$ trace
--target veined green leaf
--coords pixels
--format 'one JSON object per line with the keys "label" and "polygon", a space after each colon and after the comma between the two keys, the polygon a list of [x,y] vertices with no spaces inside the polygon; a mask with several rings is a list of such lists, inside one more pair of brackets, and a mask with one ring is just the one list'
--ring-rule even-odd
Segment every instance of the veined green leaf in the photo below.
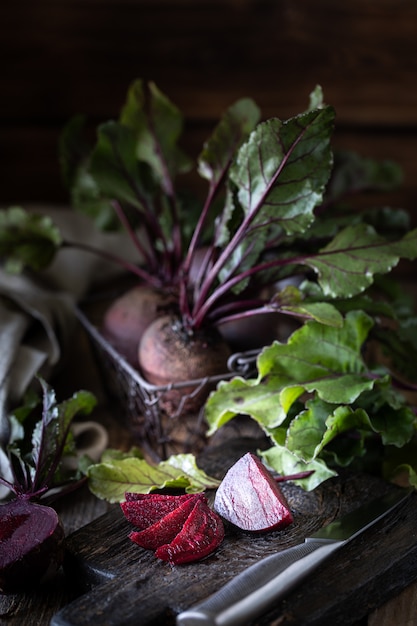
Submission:
{"label": "veined green leaf", "polygon": [[179,110],[157,87],[153,82],[146,83],[141,80],[137,80],[132,83],[128,91],[126,102],[121,112],[119,121],[134,131],[135,139],[135,152],[138,159],[149,164],[158,179],[168,194],[172,194],[172,181],[179,172],[187,172],[191,166],[191,161],[177,145],[183,129],[183,116]]}
{"label": "veined green leaf", "polygon": [[313,221],[312,211],[321,200],[325,185],[329,177],[332,163],[330,140],[333,128],[334,112],[330,106],[322,109],[310,111],[285,121],[274,118],[259,124],[248,140],[240,149],[236,160],[230,171],[230,177],[239,190],[239,200],[251,223],[259,225],[268,217],[280,223],[284,231],[290,234],[301,231]]}
{"label": "veined green leaf", "polygon": [[302,317],[313,319],[322,324],[338,327],[342,327],[343,323],[343,316],[335,306],[329,303],[323,302],[303,302],[298,305],[287,306],[283,307],[283,311],[293,312],[293,313]]}
{"label": "veined green leaf", "polygon": [[[372,319],[360,310],[348,313],[341,328],[326,326],[314,321],[307,323],[291,335],[287,343],[283,344],[276,342],[269,347],[263,350],[258,359],[259,379],[261,380],[272,373],[284,377],[295,383],[311,386],[317,381],[329,379],[339,375],[347,375],[360,376],[366,373],[366,367],[361,354],[361,348],[373,324]],[[346,401],[341,398],[340,402]]]}
{"label": "veined green leaf", "polygon": [[304,298],[304,295],[301,290],[293,285],[289,285],[274,295],[270,303],[272,308],[285,312],[291,312],[302,318],[313,319],[323,324],[340,327],[343,325],[343,317],[336,306],[328,302],[310,302]]}
{"label": "veined green leaf", "polygon": [[264,460],[267,465],[278,473],[284,476],[294,474],[300,472],[312,471],[313,473],[308,477],[301,480],[295,480],[294,483],[300,485],[306,490],[310,491],[326,480],[337,475],[337,472],[328,467],[324,461],[320,459],[316,459],[307,463],[290,451],[284,446],[277,445],[265,451],[260,451],[259,454]]}
{"label": "veined green leaf", "polygon": [[140,173],[136,152],[136,139],[132,130],[114,121],[110,121],[101,125],[98,130],[98,140],[91,156],[90,173],[103,195],[111,199],[118,199],[138,208],[146,213],[152,205],[147,188],[143,185],[143,179]]}
{"label": "veined green leaf", "polygon": [[237,415],[242,414],[252,416],[264,429],[271,429],[277,427],[285,420],[286,412],[283,407],[289,407],[303,392],[303,388],[299,385],[291,386],[287,378],[272,375],[261,381],[244,379],[237,376],[230,381],[218,383],[217,390],[210,394],[205,406],[205,415],[209,427],[207,435],[211,435]]}
{"label": "veined green leaf", "polygon": [[286,443],[287,448],[299,457],[308,462],[318,457],[326,445],[343,433],[357,429],[373,430],[369,417],[363,409],[355,409],[346,405],[339,406],[324,402],[317,398],[306,403],[306,409],[299,414],[291,423],[288,429]]}
{"label": "veined green leaf", "polygon": [[317,394],[324,401],[337,404],[349,404],[355,401],[362,392],[373,388],[374,380],[369,376],[361,354],[361,348],[373,324],[372,319],[362,312],[348,312],[342,328],[326,326],[314,321],[308,322],[292,334],[287,343],[275,342],[260,353],[257,364],[259,374],[256,380],[245,380],[237,378],[221,383],[206,401],[206,414],[210,435],[220,426],[240,413],[250,415],[264,428],[271,429],[280,425],[283,421],[294,402],[306,391]]}
{"label": "veined green leaf", "polygon": [[249,98],[245,98],[238,101],[227,110],[222,117],[211,136],[206,142],[198,160],[198,170],[201,176],[210,181],[211,185],[217,185],[228,170],[239,147],[260,120],[260,111],[256,104]]}
{"label": "veined green leaf", "polygon": [[319,282],[325,295],[336,297],[351,297],[366,289],[374,281],[374,273],[383,274],[388,272],[397,264],[401,257],[409,259],[417,258],[417,229],[413,230],[400,240],[395,242],[389,241],[377,234],[371,226],[364,224],[359,224],[351,227],[347,227],[335,236],[333,240],[316,255],[305,258],[304,263],[316,271]]}
{"label": "veined green leaf", "polygon": [[221,280],[226,280],[238,267],[239,273],[251,267],[264,249],[266,241],[282,233],[289,235],[303,232],[314,220],[313,210],[322,200],[324,189],[330,175],[332,163],[330,140],[333,128],[334,110],[327,106],[321,109],[310,111],[285,121],[274,118],[260,123],[240,149],[229,173],[230,181],[236,186],[238,199],[244,215],[241,224],[232,233],[230,258],[221,271]]}
{"label": "veined green leaf", "polygon": [[194,454],[184,454],[171,455],[166,462],[165,460],[159,464],[159,467],[164,467],[168,465],[175,467],[189,479],[190,485],[187,491],[192,492],[198,492],[217,487],[220,482],[216,479],[209,476],[197,466],[196,460]]}
{"label": "veined green leaf", "polygon": [[119,502],[124,500],[125,492],[142,493],[149,493],[153,490],[167,488],[179,488],[184,489],[188,492],[200,492],[208,488],[217,487],[219,483],[216,479],[208,477],[204,472],[197,467],[192,455],[183,454],[171,457],[166,461],[162,462],[156,466],[149,464],[146,460],[136,457],[116,458],[89,467],[87,472],[89,488],[94,495],[110,502]]}
{"label": "veined green leaf", "polygon": [[374,416],[372,416],[371,422],[374,431],[380,434],[384,445],[394,445],[401,448],[410,440],[415,429],[416,419],[414,412],[408,407],[404,407],[395,409],[387,406]]}

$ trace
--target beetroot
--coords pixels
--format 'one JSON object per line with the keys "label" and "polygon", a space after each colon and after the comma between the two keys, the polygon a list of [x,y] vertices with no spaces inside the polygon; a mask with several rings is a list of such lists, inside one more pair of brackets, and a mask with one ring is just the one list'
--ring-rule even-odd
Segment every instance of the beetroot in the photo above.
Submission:
{"label": "beetroot", "polygon": [[137,494],[125,493],[126,501],[120,503],[123,513],[128,521],[140,529],[144,529],[154,524],[186,502],[196,498],[197,494],[184,494],[179,496],[166,494]]}
{"label": "beetroot", "polygon": [[129,536],[130,539],[142,547],[149,550],[155,550],[160,546],[171,542],[181,530],[189,515],[195,505],[196,501],[206,498],[202,495],[198,494],[184,501],[174,509],[146,528],[138,532],[134,530]]}
{"label": "beetroot", "polygon": [[243,530],[258,532],[281,529],[292,523],[293,518],[287,502],[274,478],[258,457],[251,453],[247,453],[242,457],[229,469],[217,490],[214,503],[214,508],[222,517]]}
{"label": "beetroot", "polygon": [[172,303],[172,299],[168,294],[161,290],[145,285],[136,285],[114,300],[105,313],[102,325],[102,332],[106,339],[134,366],[138,367],[138,344],[146,328],[159,316],[165,313]]}
{"label": "beetroot", "polygon": [[34,587],[58,570],[63,560],[64,529],[55,510],[48,506],[33,503],[24,498],[18,498],[0,506],[0,591],[4,593],[13,593]]}
{"label": "beetroot", "polygon": [[155,556],[161,560],[168,561],[172,564],[178,565],[200,560],[214,551],[224,539],[224,527],[221,518],[202,500],[197,501],[185,522],[183,528],[169,544],[162,545],[155,551]]}
{"label": "beetroot", "polygon": [[[151,383],[158,386],[163,386],[222,374],[227,371],[227,361],[231,354],[231,349],[215,329],[211,329],[210,333],[202,330],[189,332],[184,327],[180,319],[170,315],[166,315],[159,318],[149,325],[142,338],[139,345],[138,358],[141,370],[145,378]],[[163,394],[160,402],[168,414],[175,412],[185,395],[195,392],[195,388],[186,386],[182,389],[173,389]],[[191,412],[199,409],[208,395],[209,387],[207,386],[187,399],[181,410]]]}
{"label": "beetroot", "polygon": [[[177,496],[161,494],[137,494],[125,493],[126,502],[120,504],[127,519],[143,530],[130,532],[129,538],[143,548],[155,551],[155,556],[176,565],[202,559],[215,550],[224,538],[224,527],[221,519],[209,506],[205,494],[186,494]],[[153,521],[146,526],[151,519]]]}

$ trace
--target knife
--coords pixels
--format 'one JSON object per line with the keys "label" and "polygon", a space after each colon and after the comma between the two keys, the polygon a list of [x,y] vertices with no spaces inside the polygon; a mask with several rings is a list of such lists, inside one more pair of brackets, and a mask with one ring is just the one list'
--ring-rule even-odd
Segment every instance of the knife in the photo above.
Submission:
{"label": "knife", "polygon": [[381,519],[406,499],[414,489],[400,488],[382,497],[371,501],[344,516],[337,519],[307,538],[302,543],[266,557],[246,569],[208,598],[178,615],[176,619],[177,626],[237,626],[257,617],[267,610],[275,601],[281,598],[308,576],[319,564],[337,550]]}

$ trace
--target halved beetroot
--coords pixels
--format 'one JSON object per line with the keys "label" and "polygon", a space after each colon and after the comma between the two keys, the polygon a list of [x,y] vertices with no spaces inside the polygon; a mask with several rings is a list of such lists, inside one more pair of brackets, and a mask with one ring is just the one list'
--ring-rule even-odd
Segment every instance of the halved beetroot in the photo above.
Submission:
{"label": "halved beetroot", "polygon": [[281,529],[293,522],[293,518],[285,497],[271,474],[258,457],[251,453],[247,453],[242,457],[229,469],[217,490],[214,503],[214,510],[225,519],[243,530],[259,532]]}
{"label": "halved beetroot", "polygon": [[220,544],[224,538],[224,527],[221,518],[202,500],[198,500],[187,518],[182,529],[170,543],[160,546],[155,552],[155,556],[160,559],[176,565],[183,564],[202,559],[212,553]]}
{"label": "halved beetroot", "polygon": [[170,513],[189,500],[193,500],[200,494],[184,494],[180,495],[160,494],[136,494],[128,492],[125,495],[126,501],[120,503],[123,513],[127,520],[141,530],[146,528],[157,522],[166,515]]}
{"label": "halved beetroot", "polygon": [[36,586],[59,569],[63,559],[64,528],[55,510],[48,506],[36,504],[26,499],[15,499],[0,506],[0,592],[7,593],[13,593],[30,589]]}
{"label": "halved beetroot", "polygon": [[184,501],[172,511],[165,515],[155,523],[140,531],[134,531],[130,533],[129,538],[134,542],[146,549],[155,550],[160,546],[171,542],[181,530],[193,508],[198,500],[207,502],[204,494],[195,494],[197,495]]}

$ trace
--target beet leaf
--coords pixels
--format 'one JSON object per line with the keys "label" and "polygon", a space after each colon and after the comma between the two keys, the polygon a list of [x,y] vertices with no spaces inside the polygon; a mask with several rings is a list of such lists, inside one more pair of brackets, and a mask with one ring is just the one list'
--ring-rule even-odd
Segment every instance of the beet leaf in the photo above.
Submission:
{"label": "beet leaf", "polygon": [[[101,228],[123,227],[136,245],[141,263],[129,264],[103,251],[95,251],[117,262],[143,282],[166,289],[177,298],[178,325],[188,336],[199,330],[271,312],[292,318],[292,324],[298,327],[285,344],[277,342],[264,348],[257,359],[258,375],[249,380],[238,377],[217,387],[205,406],[211,434],[241,412],[255,418],[274,446],[263,454],[280,475],[313,471],[306,480],[309,489],[334,474],[338,465],[362,468],[379,444],[383,449],[382,459],[394,448],[413,448],[417,423],[404,392],[416,390],[417,326],[414,303],[406,303],[395,282],[385,278],[402,259],[417,259],[417,229],[412,229],[407,211],[387,207],[359,208],[350,203],[359,194],[392,190],[401,183],[402,173],[396,163],[367,159],[351,152],[331,150],[336,111],[324,101],[320,86],[312,92],[307,110],[284,121],[276,117],[264,121],[254,101],[244,98],[231,105],[213,129],[196,161],[196,171],[208,187],[202,199],[184,194],[178,180],[193,164],[180,146],[184,123],[179,109],[152,83],[134,80],[118,118],[99,125],[92,147],[83,138],[84,121],[77,117],[65,127],[60,144],[61,166],[74,208],[94,217]],[[62,239],[51,223],[14,208],[0,214],[0,254],[13,269],[45,267],[60,248],[74,244]],[[203,252],[197,276],[191,279],[198,253]],[[48,453],[38,451],[39,466],[47,465]],[[25,465],[16,461],[17,472],[24,478]],[[406,459],[412,478],[417,466]]]}
{"label": "beet leaf", "polygon": [[369,368],[363,357],[363,347],[373,329],[373,319],[362,311],[347,312],[342,327],[331,327],[311,320],[292,334],[286,343],[275,343],[261,352],[257,360],[258,378],[248,380],[237,377],[229,382],[222,382],[208,400],[206,406],[206,415],[211,434],[238,414],[250,415],[271,439],[274,446],[262,454],[273,469],[283,475],[303,470],[314,470],[313,474],[301,484],[313,488],[336,473],[335,466],[359,465],[369,446],[380,440],[382,446],[400,448],[412,443],[417,425],[416,415],[401,393],[391,385],[389,371],[379,365],[374,369]]}
{"label": "beet leaf", "polygon": [[174,455],[156,465],[150,464],[134,451],[122,455],[117,451],[107,450],[104,454],[100,463],[90,466],[87,472],[89,488],[94,495],[110,502],[119,502],[123,500],[126,492],[146,494],[158,489],[169,488],[184,489],[188,493],[196,493],[217,487],[220,482],[207,475],[197,465],[193,454],[184,454]]}
{"label": "beet leaf", "polygon": [[[39,381],[42,389],[42,402],[40,407],[30,402],[28,411],[23,407],[15,411],[11,418],[12,422],[23,421],[20,428],[11,429],[17,435],[8,443],[7,450],[11,470],[14,478],[12,483],[0,476],[0,482],[9,488],[17,495],[39,500],[45,494],[53,490],[56,495],[74,487],[82,478],[81,474],[65,468],[62,462],[65,457],[74,453],[72,436],[69,430],[73,419],[79,413],[89,414],[95,405],[96,401],[93,395],[86,391],[79,391],[65,401],[58,403],[54,391],[41,377]],[[40,409],[41,419],[37,418]]]}

